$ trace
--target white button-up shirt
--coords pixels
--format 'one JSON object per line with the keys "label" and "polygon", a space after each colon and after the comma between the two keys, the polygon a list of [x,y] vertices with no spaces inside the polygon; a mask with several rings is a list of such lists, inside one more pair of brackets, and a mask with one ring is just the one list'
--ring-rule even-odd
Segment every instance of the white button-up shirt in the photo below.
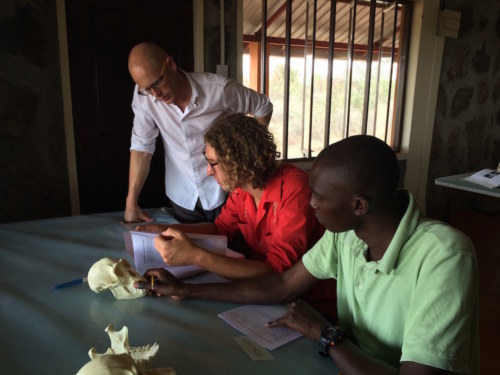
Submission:
{"label": "white button-up shirt", "polygon": [[210,73],[184,73],[188,79],[192,89],[191,101],[183,113],[175,104],[167,104],[150,95],[142,96],[137,94],[137,86],[135,89],[132,104],[132,108],[135,114],[130,149],[153,154],[155,149],[155,139],[161,134],[165,151],[165,184],[166,194],[174,203],[189,210],[193,210],[199,197],[204,210],[210,210],[222,205],[225,195],[215,179],[206,175],[207,163],[202,153],[204,146],[203,134],[223,114],[242,112],[259,118],[268,114],[274,109],[269,98],[222,76]]}

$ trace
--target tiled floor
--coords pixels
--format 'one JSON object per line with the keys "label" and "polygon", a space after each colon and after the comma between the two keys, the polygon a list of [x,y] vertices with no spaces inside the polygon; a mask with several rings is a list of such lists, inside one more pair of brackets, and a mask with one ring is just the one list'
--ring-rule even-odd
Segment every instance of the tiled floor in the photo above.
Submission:
{"label": "tiled floor", "polygon": [[453,213],[450,218],[450,224],[468,235],[475,244],[478,258],[479,278],[480,338],[481,375],[500,374],[500,290],[500,214],[491,214],[481,213],[476,210],[468,210]]}

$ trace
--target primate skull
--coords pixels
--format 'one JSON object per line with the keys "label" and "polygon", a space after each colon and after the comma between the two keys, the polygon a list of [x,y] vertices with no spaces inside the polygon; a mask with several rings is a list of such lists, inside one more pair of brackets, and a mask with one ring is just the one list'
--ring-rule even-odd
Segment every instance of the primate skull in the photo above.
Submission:
{"label": "primate skull", "polygon": [[145,281],[147,280],[133,269],[127,260],[123,259],[103,258],[92,265],[88,273],[88,282],[89,286],[94,292],[99,293],[109,289],[116,299],[133,299],[142,297],[147,294],[147,290],[134,288],[133,284],[137,281]]}
{"label": "primate skull", "polygon": [[120,331],[115,331],[112,325],[108,325],[105,330],[108,334],[111,342],[111,347],[109,347],[105,353],[99,354],[94,347],[90,349],[89,354],[91,360],[78,371],[76,375],[176,375],[175,369],[171,368],[145,369],[143,366],[148,363],[156,354],[160,346],[156,344],[139,347],[133,347],[129,346],[128,329],[125,325]]}
{"label": "primate skull", "polygon": [[118,374],[123,375],[143,375],[144,373],[139,370],[131,357],[126,354],[102,354],[86,364],[78,371],[76,375],[114,375]]}
{"label": "primate skull", "polygon": [[115,331],[113,325],[109,324],[104,331],[108,334],[111,342],[111,346],[105,353],[101,354],[97,353],[96,348],[91,348],[88,354],[92,360],[104,354],[127,354],[132,358],[135,363],[140,364],[148,363],[156,354],[159,348],[159,346],[155,343],[152,345],[148,345],[140,347],[131,347],[129,344],[128,331],[128,327],[124,326],[120,331]]}

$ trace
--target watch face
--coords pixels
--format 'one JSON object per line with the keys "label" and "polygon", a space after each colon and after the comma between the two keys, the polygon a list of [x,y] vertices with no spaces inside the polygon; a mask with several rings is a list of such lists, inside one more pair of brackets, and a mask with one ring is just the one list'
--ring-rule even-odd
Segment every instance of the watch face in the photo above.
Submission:
{"label": "watch face", "polygon": [[334,327],[330,327],[328,328],[323,330],[320,337],[321,341],[325,344],[329,344],[335,337],[337,333],[336,329]]}
{"label": "watch face", "polygon": [[331,340],[335,338],[336,334],[336,332],[328,332],[327,337],[327,339]]}
{"label": "watch face", "polygon": [[342,341],[345,335],[341,329],[337,329],[336,327],[330,327],[326,328],[321,332],[320,339],[321,344],[324,346],[325,353],[327,353],[329,347],[333,347],[334,346]]}
{"label": "watch face", "polygon": [[326,335],[324,336],[327,337],[331,337],[335,335],[336,333],[336,329],[334,327],[330,327],[328,328],[324,330],[323,330],[322,334]]}

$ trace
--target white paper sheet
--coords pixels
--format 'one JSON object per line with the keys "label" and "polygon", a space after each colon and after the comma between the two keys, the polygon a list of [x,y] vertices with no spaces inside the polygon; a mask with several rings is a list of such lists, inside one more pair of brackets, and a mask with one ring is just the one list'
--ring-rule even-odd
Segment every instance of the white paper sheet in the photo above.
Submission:
{"label": "white paper sheet", "polygon": [[500,171],[492,169],[484,169],[468,177],[464,178],[466,180],[470,182],[478,184],[488,188],[492,189],[500,187]]}
{"label": "white paper sheet", "polygon": [[245,305],[234,309],[218,314],[219,317],[238,330],[246,335],[259,344],[267,349],[272,350],[288,343],[302,336],[302,334],[287,327],[279,327],[271,328],[264,326],[268,322],[274,320],[282,316],[286,311],[288,307],[284,305]]}
{"label": "white paper sheet", "polygon": [[[184,278],[206,271],[201,268],[193,265],[183,266],[169,266],[165,264],[161,256],[156,249],[154,245],[154,238],[159,234],[144,232],[131,231],[123,233],[127,252],[133,260],[136,270],[141,274],[151,268],[164,268],[179,278]],[[213,252],[237,258],[243,258],[243,255],[233,251],[227,248],[227,237],[219,235],[186,234],[196,245]]]}

